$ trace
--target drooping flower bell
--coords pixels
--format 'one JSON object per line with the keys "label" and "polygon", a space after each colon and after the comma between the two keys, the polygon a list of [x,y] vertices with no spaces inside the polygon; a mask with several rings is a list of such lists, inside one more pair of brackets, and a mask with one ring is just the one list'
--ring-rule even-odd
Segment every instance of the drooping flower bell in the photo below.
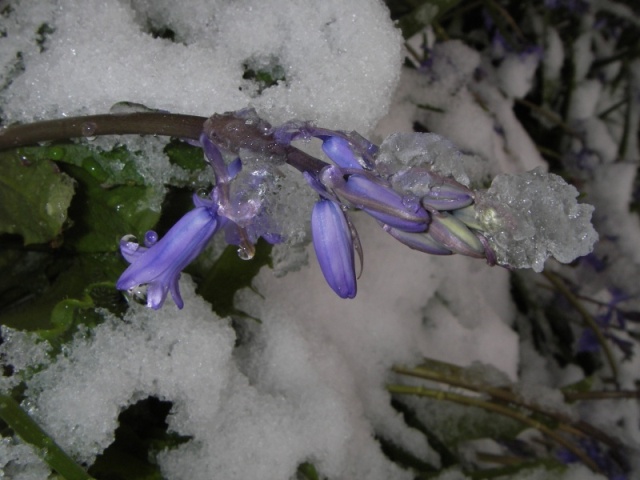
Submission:
{"label": "drooping flower bell", "polygon": [[261,204],[254,202],[244,202],[232,194],[231,183],[242,170],[242,164],[239,158],[227,165],[218,148],[204,133],[199,140],[206,158],[213,170],[216,184],[209,198],[202,198],[195,193],[193,200],[196,208],[185,215],[159,241],[157,234],[152,231],[147,232],[143,246],[126,236],[120,242],[121,253],[130,265],[115,284],[117,288],[143,297],[148,307],[159,310],[170,292],[178,308],[182,308],[183,304],[178,285],[181,271],[202,252],[212,237],[218,230],[223,229],[228,242],[239,246],[238,253],[242,259],[251,259],[255,252],[255,243],[260,235],[272,243],[278,243],[281,239],[276,233],[255,228],[253,221],[261,212]]}
{"label": "drooping flower bell", "polygon": [[178,307],[183,308],[183,302],[179,289],[178,282],[182,270],[199,255],[219,228],[225,223],[224,219],[218,216],[213,202],[204,200],[194,195],[195,208],[183,216],[159,241],[154,231],[146,232],[144,247],[130,240],[130,237],[124,237],[120,244],[121,252],[130,265],[123,273],[116,284],[116,288],[134,293],[138,289],[146,287],[146,306],[157,310],[162,306],[169,292]]}

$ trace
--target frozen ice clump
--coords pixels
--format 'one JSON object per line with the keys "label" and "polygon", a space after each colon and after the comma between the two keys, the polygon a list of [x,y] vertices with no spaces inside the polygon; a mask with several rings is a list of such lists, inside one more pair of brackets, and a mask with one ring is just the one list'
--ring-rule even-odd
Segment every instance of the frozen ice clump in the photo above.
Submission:
{"label": "frozen ice clump", "polygon": [[376,160],[376,166],[382,171],[389,174],[395,173],[409,167],[419,166],[428,167],[433,171],[444,176],[451,176],[465,186],[479,188],[487,185],[490,173],[488,163],[479,156],[463,153],[450,141],[440,135],[429,133],[395,133],[386,138],[381,145]]}
{"label": "frozen ice clump", "polygon": [[309,220],[316,195],[307,186],[302,176],[290,166],[274,163],[267,154],[241,150],[242,169],[230,184],[231,211],[223,214],[232,213],[234,221],[240,225],[249,227],[250,234],[257,236],[266,234],[267,238],[276,238],[290,246],[305,245],[308,241]]}
{"label": "frozen ice clump", "polygon": [[483,232],[490,241],[496,253],[498,263],[517,268],[532,268],[537,272],[541,272],[548,257],[552,256],[561,262],[567,263],[590,252],[599,237],[590,222],[594,206],[577,203],[578,191],[557,175],[544,172],[540,167],[524,174],[503,174],[496,177],[488,190],[478,193],[476,197],[477,218],[483,226]]}

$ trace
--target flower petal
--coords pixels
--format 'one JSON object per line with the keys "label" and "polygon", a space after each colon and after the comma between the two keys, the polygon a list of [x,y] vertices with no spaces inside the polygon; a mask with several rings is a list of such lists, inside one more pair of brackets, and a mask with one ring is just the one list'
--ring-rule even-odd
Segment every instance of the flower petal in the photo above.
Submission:
{"label": "flower petal", "polygon": [[120,247],[121,253],[126,260],[130,263],[132,263],[144,253],[147,249],[135,241],[135,237],[132,235],[125,235],[120,241]]}
{"label": "flower petal", "polygon": [[349,226],[344,213],[339,205],[335,202],[322,199],[315,204],[312,214],[312,232],[314,246],[317,258],[326,281],[335,292],[342,298],[354,298],[357,291],[353,242]]}
{"label": "flower petal", "polygon": [[405,231],[420,232],[426,230],[430,218],[428,213],[420,206],[411,201],[405,202],[402,196],[390,188],[358,175],[352,175],[347,179],[345,187],[337,192],[356,206],[362,209],[381,222]]}
{"label": "flower petal", "polygon": [[330,136],[323,142],[322,147],[324,152],[334,163],[343,168],[362,169],[362,165],[350,146],[350,142],[343,138],[336,136]]}
{"label": "flower petal", "polygon": [[177,305],[182,305],[179,293],[177,289],[177,281],[181,272],[205,247],[212,236],[218,229],[220,223],[217,216],[213,210],[205,207],[199,207],[192,210],[185,215],[169,230],[165,236],[139,255],[131,255],[131,246],[127,244],[122,249],[123,255],[132,259],[132,263],[123,273],[117,282],[116,287],[121,290],[130,290],[141,285],[147,285],[147,305],[153,308],[160,308],[170,288]]}

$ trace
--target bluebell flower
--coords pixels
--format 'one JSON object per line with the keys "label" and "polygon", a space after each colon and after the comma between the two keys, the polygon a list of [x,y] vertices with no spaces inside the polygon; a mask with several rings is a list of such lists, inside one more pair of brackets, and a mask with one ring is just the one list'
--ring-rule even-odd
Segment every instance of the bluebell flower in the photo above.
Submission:
{"label": "bluebell flower", "polygon": [[354,298],[357,291],[354,251],[354,242],[348,222],[340,206],[335,201],[320,199],[313,208],[311,223],[313,242],[317,258],[325,279],[332,289],[342,298]]}
{"label": "bluebell flower", "polygon": [[184,306],[179,290],[178,282],[182,270],[200,254],[216,231],[225,223],[217,214],[213,203],[209,204],[194,195],[194,201],[198,206],[185,215],[159,241],[155,232],[147,232],[144,247],[126,237],[122,239],[120,246],[123,255],[131,264],[123,273],[115,285],[118,289],[132,292],[141,287],[146,286],[146,303],[149,308],[158,309],[162,306],[169,292],[179,309]]}
{"label": "bluebell flower", "polygon": [[406,231],[417,232],[426,231],[430,218],[426,210],[422,207],[418,201],[412,202],[410,198],[406,198],[365,171],[345,169],[335,166],[328,166],[321,172],[319,180],[327,190],[333,193],[340,199],[347,201],[351,206],[361,209],[382,223]]}
{"label": "bluebell flower", "polygon": [[179,308],[184,307],[178,285],[181,271],[202,252],[213,235],[219,230],[223,230],[228,243],[238,245],[238,255],[244,259],[251,259],[255,253],[255,244],[260,236],[272,243],[279,243],[283,238],[277,231],[273,231],[259,199],[245,197],[244,192],[252,189],[256,190],[261,187],[251,176],[247,179],[240,179],[243,167],[239,157],[227,165],[219,148],[203,133],[199,143],[214,173],[215,185],[209,198],[202,198],[196,194],[193,199],[196,208],[181,218],[161,240],[154,231],[147,232],[143,246],[127,237],[122,238],[120,245],[121,253],[130,264],[116,284],[118,289],[140,294],[146,288],[146,305],[156,310],[162,306],[169,292]]}

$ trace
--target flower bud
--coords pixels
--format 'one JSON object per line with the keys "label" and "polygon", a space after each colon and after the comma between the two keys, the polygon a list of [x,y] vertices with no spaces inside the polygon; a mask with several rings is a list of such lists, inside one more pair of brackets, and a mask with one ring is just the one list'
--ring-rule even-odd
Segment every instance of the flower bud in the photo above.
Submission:
{"label": "flower bud", "polygon": [[404,244],[410,248],[416,250],[429,254],[436,255],[450,255],[454,252],[442,244],[434,239],[428,231],[420,233],[408,232],[396,229],[384,224],[383,229],[397,240]]}
{"label": "flower bud", "polygon": [[485,254],[484,247],[476,235],[468,229],[466,225],[454,216],[445,212],[432,212],[432,222],[429,228],[429,232],[434,239],[453,251],[460,254],[477,258],[484,258]]}
{"label": "flower bud", "polygon": [[357,291],[353,240],[348,222],[340,206],[333,201],[322,199],[317,202],[313,208],[311,223],[313,242],[317,258],[325,279],[331,288],[342,298],[354,298]]}

